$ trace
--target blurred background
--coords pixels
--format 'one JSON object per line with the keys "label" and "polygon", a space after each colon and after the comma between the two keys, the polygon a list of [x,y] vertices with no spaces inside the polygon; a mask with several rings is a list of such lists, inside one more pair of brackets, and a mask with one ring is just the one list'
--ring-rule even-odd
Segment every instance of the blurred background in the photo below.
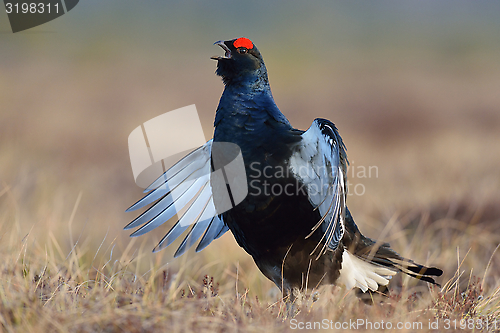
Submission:
{"label": "blurred background", "polygon": [[[141,197],[143,191],[134,184],[126,140],[133,129],[155,116],[191,104],[196,104],[207,140],[212,137],[214,113],[224,85],[214,74],[216,64],[209,56],[223,54],[212,42],[244,36],[253,40],[265,58],[276,103],[296,128],[307,129],[315,117],[329,118],[337,125],[348,149],[350,191],[348,206],[364,234],[389,241],[397,251],[416,260],[457,269],[442,258],[443,244],[448,244],[450,251],[463,257],[469,248],[481,254],[485,261],[465,263],[482,271],[498,241],[500,214],[500,1],[322,1],[312,2],[288,1],[154,1],[84,0],[66,15],[39,27],[15,34],[11,33],[6,13],[0,12],[0,220],[3,235],[16,228],[14,243],[26,242],[29,249],[46,251],[48,242],[59,245],[62,259],[77,240],[90,257],[118,259],[125,251],[130,254],[143,249],[143,256],[149,261],[177,269],[187,262],[215,273],[240,267],[240,279],[260,280],[264,289],[271,287],[229,233],[196,256],[193,250],[178,259],[173,259],[174,246],[158,254],[149,253],[171,224],[158,228],[157,232],[132,240],[122,228],[137,215],[124,210]],[[427,247],[417,247],[421,240],[412,238],[412,231],[419,221],[433,230],[448,230]],[[484,234],[466,232],[469,224],[484,223]],[[393,216],[399,224],[387,233],[382,229]]]}

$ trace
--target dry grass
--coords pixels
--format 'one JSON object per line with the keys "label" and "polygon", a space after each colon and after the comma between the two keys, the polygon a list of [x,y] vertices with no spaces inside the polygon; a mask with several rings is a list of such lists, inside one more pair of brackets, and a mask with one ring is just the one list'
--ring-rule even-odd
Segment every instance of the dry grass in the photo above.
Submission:
{"label": "dry grass", "polygon": [[[2,244],[0,322],[5,332],[142,332],[171,331],[290,331],[302,323],[321,322],[321,328],[355,322],[358,328],[377,330],[378,325],[412,325],[401,331],[427,331],[436,321],[441,329],[448,325],[468,328],[482,324],[500,325],[500,300],[499,261],[489,246],[499,243],[498,223],[500,215],[489,216],[495,220],[472,221],[479,211],[468,211],[469,206],[459,205],[455,212],[446,216],[441,206],[427,213],[411,212],[400,217],[396,226],[420,241],[411,243],[409,236],[403,236],[409,244],[408,252],[421,253],[432,247],[433,260],[446,270],[442,288],[430,287],[426,284],[399,277],[392,281],[390,298],[369,306],[358,300],[352,293],[337,287],[324,287],[305,296],[294,307],[296,313],[292,316],[278,295],[256,295],[252,285],[239,277],[238,267],[230,264],[215,276],[201,275],[199,266],[188,263],[178,269],[171,269],[160,264],[166,259],[160,254],[156,256],[157,261],[147,263],[149,269],[143,274],[140,269],[145,257],[141,249],[132,256],[126,248],[118,259],[112,260],[113,243],[92,253],[86,240],[75,239],[71,251],[65,253],[55,237],[42,244],[32,239],[36,237],[31,232],[19,242],[15,228],[7,228],[6,218],[2,222]],[[482,247],[460,248],[461,233],[482,239]],[[456,225],[441,222],[446,218],[456,221]],[[482,208],[496,210],[488,206]]]}

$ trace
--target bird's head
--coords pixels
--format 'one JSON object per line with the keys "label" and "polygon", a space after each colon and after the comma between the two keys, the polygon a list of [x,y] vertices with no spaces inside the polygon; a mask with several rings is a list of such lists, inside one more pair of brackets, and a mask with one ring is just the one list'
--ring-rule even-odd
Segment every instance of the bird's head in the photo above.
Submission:
{"label": "bird's head", "polygon": [[210,58],[218,62],[216,74],[222,77],[225,83],[238,81],[242,82],[254,78],[264,77],[267,82],[267,74],[262,57],[259,51],[252,41],[244,37],[241,37],[236,39],[224,41],[218,41],[213,44],[218,45],[225,51],[225,56],[214,56]]}

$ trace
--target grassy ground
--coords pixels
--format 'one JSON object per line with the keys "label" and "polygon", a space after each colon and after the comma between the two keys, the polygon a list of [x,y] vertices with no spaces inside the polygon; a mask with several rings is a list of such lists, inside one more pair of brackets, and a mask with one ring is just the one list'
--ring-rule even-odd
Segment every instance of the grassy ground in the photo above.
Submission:
{"label": "grassy ground", "polygon": [[[291,316],[273,288],[256,270],[253,263],[243,254],[237,262],[223,262],[228,259],[184,258],[178,267],[172,268],[164,264],[169,259],[162,253],[147,261],[150,244],[144,243],[132,254],[133,242],[114,259],[115,241],[104,243],[96,251],[91,248],[89,239],[73,236],[71,252],[64,251],[60,241],[48,230],[50,240],[40,243],[32,232],[20,240],[16,228],[8,228],[9,219],[2,219],[2,245],[0,322],[5,332],[112,332],[197,331],[201,330],[220,331],[290,331],[303,325],[321,325],[314,328],[339,328],[341,324],[354,328],[378,331],[383,328],[390,330],[403,324],[403,331],[428,331],[438,325],[441,331],[449,326],[451,332],[489,324],[489,331],[499,331],[500,321],[500,290],[498,256],[494,257],[495,245],[500,243],[498,232],[499,210],[493,203],[473,209],[468,202],[456,202],[453,206],[438,205],[429,211],[412,210],[393,216],[390,235],[406,245],[403,252],[425,261],[434,263],[445,270],[441,288],[432,287],[398,275],[391,283],[391,297],[369,306],[358,300],[352,293],[337,287],[325,287],[305,295],[295,306],[298,313]],[[9,189],[3,188],[2,199],[9,195]],[[71,226],[75,213],[66,224]],[[211,256],[220,257],[222,251]]]}
{"label": "grassy ground", "polygon": [[[1,113],[0,126],[0,323],[5,332],[71,332],[236,331],[291,331],[309,322],[321,322],[321,328],[343,326],[376,331],[395,330],[400,322],[406,332],[439,330],[500,331],[500,193],[500,112],[500,68],[492,58],[468,53],[454,62],[414,53],[403,53],[388,59],[384,51],[362,58],[363,51],[340,53],[333,59],[318,59],[315,66],[302,59],[289,59],[303,65],[292,72],[279,56],[270,51],[266,57],[274,94],[279,106],[297,128],[307,128],[315,117],[327,117],[337,124],[347,146],[352,170],[347,177],[362,194],[356,194],[353,187],[347,202],[363,234],[387,241],[403,256],[444,269],[440,289],[399,275],[390,282],[391,297],[369,307],[343,288],[329,287],[306,294],[296,306],[297,315],[289,316],[275,286],[260,273],[249,256],[239,248],[229,233],[200,253],[191,252],[172,260],[173,248],[152,255],[151,250],[170,225],[138,239],[130,239],[122,229],[134,216],[123,211],[142,194],[134,184],[127,153],[127,135],[138,125],[158,114],[196,102],[208,138],[222,83],[213,75],[214,63],[190,56],[181,60],[186,64],[179,73],[179,57],[167,62],[160,56],[141,61],[144,55],[127,55],[115,60],[113,50],[99,56],[59,60],[48,55],[22,56],[1,67],[0,86]],[[366,176],[357,171],[376,165],[378,173]]]}

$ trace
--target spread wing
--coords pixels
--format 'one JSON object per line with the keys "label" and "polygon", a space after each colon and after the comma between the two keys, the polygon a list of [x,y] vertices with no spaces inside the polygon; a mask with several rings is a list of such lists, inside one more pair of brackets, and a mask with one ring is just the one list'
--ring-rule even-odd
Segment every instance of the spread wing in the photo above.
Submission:
{"label": "spread wing", "polygon": [[321,218],[314,227],[308,237],[319,228],[323,235],[314,252],[321,246],[318,257],[328,249],[335,250],[344,234],[345,226],[346,197],[347,193],[346,176],[347,159],[344,144],[333,123],[324,119],[316,119],[308,130],[302,134],[302,139],[290,159],[290,166],[295,176],[304,186],[310,202],[314,208],[319,210]]}
{"label": "spread wing", "polygon": [[191,228],[175,253],[174,257],[180,256],[199,239],[202,234],[204,235],[195,250],[199,252],[228,230],[221,217],[217,216],[210,184],[211,167],[210,163],[212,139],[205,144],[184,157],[151,184],[145,191],[146,195],[127,210],[132,211],[155,203],[131,222],[123,229],[127,230],[138,227],[130,236],[134,237],[142,235],[158,227],[183,210],[182,215],[154,249],[154,252],[161,250],[169,245],[191,226]]}

